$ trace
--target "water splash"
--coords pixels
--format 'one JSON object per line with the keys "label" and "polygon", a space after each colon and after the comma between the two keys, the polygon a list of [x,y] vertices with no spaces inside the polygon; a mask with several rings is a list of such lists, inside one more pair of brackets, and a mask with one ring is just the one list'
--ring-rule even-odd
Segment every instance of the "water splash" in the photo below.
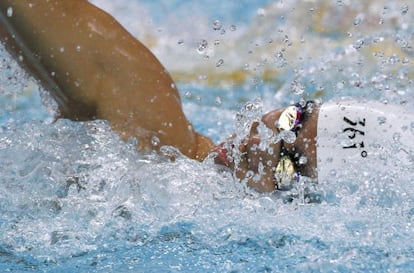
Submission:
{"label": "water splash", "polygon": [[[136,153],[133,143],[125,143],[102,121],[79,123],[62,120],[52,123],[46,109],[40,103],[37,87],[29,87],[27,77],[13,70],[1,69],[1,102],[8,110],[1,113],[0,142],[0,230],[0,263],[4,270],[49,272],[58,271],[118,272],[151,271],[223,272],[232,271],[283,271],[287,268],[294,272],[313,271],[371,272],[408,271],[413,267],[413,225],[414,207],[412,182],[414,153],[408,150],[402,161],[389,161],[386,154],[380,158],[391,168],[378,171],[375,166],[354,166],[345,177],[333,173],[330,183],[318,186],[310,192],[302,193],[299,187],[292,193],[279,192],[273,195],[259,195],[236,183],[228,172],[215,169],[209,161],[199,163],[180,156],[174,163],[159,155]],[[411,109],[414,104],[412,85],[412,9],[407,9],[402,1],[387,2],[379,1],[367,5],[358,1],[291,1],[261,2],[250,9],[248,19],[238,21],[236,14],[227,21],[216,14],[210,19],[195,13],[198,23],[194,23],[191,16],[160,16],[166,12],[157,12],[160,21],[156,22],[140,5],[130,1],[98,1],[126,23],[133,34],[137,32],[175,74],[191,71],[191,77],[176,77],[191,83],[178,85],[182,91],[185,110],[198,130],[218,141],[231,132],[249,133],[248,122],[258,119],[263,112],[305,98],[320,98],[324,100],[346,96],[361,97],[397,103]],[[197,53],[197,43],[204,38],[211,48],[208,59]],[[203,83],[211,83],[212,79],[219,78],[220,88],[200,87],[198,78],[201,74]],[[226,34],[212,29],[212,24],[218,17]],[[237,123],[234,119],[236,113],[247,100],[254,102],[242,110]],[[364,13],[364,20],[355,25],[353,19]],[[203,5],[202,14],[217,7]],[[172,2],[161,1],[163,8],[171,7]],[[393,148],[401,149],[396,135]],[[215,66],[220,59],[225,60],[225,65]],[[8,56],[2,64],[7,66],[11,60]],[[151,18],[143,25],[139,18]],[[359,50],[353,46],[364,40]],[[413,135],[414,127],[405,129]],[[188,12],[183,3],[181,12]],[[146,16],[131,16],[129,12]],[[166,148],[165,153],[177,152]],[[184,27],[172,23],[179,21]],[[221,103],[217,106],[218,95]]]}

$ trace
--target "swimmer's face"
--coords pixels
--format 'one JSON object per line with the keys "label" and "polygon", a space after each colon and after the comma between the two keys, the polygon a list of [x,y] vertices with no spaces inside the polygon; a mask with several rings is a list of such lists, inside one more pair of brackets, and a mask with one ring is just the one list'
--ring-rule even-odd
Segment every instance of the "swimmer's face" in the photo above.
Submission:
{"label": "swimmer's face", "polygon": [[[260,139],[258,130],[259,122],[254,122],[251,126],[250,134],[239,147],[241,157],[240,162],[237,166],[233,166],[235,170],[237,177],[241,180],[247,179],[247,185],[252,188],[256,189],[261,192],[270,192],[275,190],[274,170],[280,159],[281,143],[280,141],[274,142],[269,142],[269,146],[267,150],[262,150],[258,148],[260,143],[267,140]],[[274,136],[280,133],[277,124],[277,123],[284,109],[280,109],[268,113],[262,117],[262,123],[272,131]]]}
{"label": "swimmer's face", "polygon": [[[290,153],[305,157],[308,163],[300,166],[295,166],[296,170],[306,176],[316,178],[316,136],[317,110],[313,113],[309,114],[297,134],[296,140],[292,143],[277,141],[268,141],[270,149],[265,150],[265,151],[258,149],[258,145],[262,142],[267,140],[260,139],[258,130],[259,122],[252,123],[250,134],[239,147],[241,157],[241,161],[239,165],[235,167],[237,177],[242,180],[247,179],[248,186],[256,189],[262,192],[269,192],[275,190],[275,169],[278,165],[281,159],[281,154],[282,146]],[[269,112],[262,117],[262,123],[273,132],[273,136],[277,136],[281,130],[281,115],[290,114],[287,108],[283,108]],[[245,175],[251,176],[252,172],[257,176],[251,179]],[[287,126],[291,123],[286,122]]]}

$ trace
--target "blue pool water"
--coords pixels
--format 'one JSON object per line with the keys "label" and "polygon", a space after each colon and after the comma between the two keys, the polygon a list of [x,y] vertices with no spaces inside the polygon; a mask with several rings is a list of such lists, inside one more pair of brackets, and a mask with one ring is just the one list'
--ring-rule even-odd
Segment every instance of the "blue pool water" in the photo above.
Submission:
{"label": "blue pool water", "polygon": [[[175,162],[168,162],[160,155],[143,155],[135,151],[133,143],[122,142],[104,121],[80,122],[53,119],[54,103],[0,46],[0,272],[412,272],[414,267],[414,164],[406,169],[376,170],[375,166],[363,166],[325,184],[316,185],[304,196],[300,184],[290,192],[262,195],[250,191],[225,172],[220,172],[209,160],[201,163],[182,157]],[[258,100],[263,112],[303,98],[325,101],[345,97],[356,97],[391,102],[410,109],[414,108],[413,65],[414,6],[408,1],[219,1],[166,1],[98,0],[94,2],[115,16],[135,35],[154,51],[177,81],[186,113],[198,130],[218,141],[237,129],[235,117],[245,103]],[[388,162],[389,166],[399,166],[398,162]],[[414,122],[408,132],[414,135]]]}

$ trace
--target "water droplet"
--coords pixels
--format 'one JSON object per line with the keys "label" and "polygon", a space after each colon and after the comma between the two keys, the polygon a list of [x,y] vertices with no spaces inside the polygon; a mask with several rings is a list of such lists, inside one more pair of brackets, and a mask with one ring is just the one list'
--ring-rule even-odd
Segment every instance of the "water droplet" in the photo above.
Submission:
{"label": "water droplet", "polygon": [[237,26],[235,25],[231,25],[230,28],[231,31],[236,31],[237,30]]}
{"label": "water droplet", "polygon": [[406,15],[409,9],[408,5],[404,5],[401,9],[401,13],[402,15]]}
{"label": "water droplet", "polygon": [[295,81],[294,80],[291,86],[293,94],[294,92],[296,95],[300,95],[304,93],[305,89],[304,85],[299,82]]}
{"label": "water droplet", "polygon": [[364,18],[364,15],[362,14],[360,14],[354,18],[354,25],[357,26],[361,24]]}
{"label": "water droplet", "polygon": [[253,177],[254,176],[254,172],[250,170],[246,173],[245,178],[248,179],[249,179]]}
{"label": "water droplet", "polygon": [[219,67],[223,65],[224,61],[223,59],[219,59],[216,64],[216,67]]}
{"label": "water droplet", "polygon": [[65,50],[64,47],[62,47],[59,49],[62,54]]}
{"label": "water droplet", "polygon": [[200,75],[198,76],[199,80],[208,80],[208,76],[206,75]]}
{"label": "water droplet", "polygon": [[78,45],[76,47],[76,52],[80,52],[81,51],[81,47],[82,46]]}
{"label": "water droplet", "polygon": [[207,40],[204,39],[200,41],[198,45],[198,51],[201,55],[204,52],[208,45],[208,44]]}
{"label": "water droplet", "polygon": [[385,124],[387,120],[385,116],[381,116],[377,118],[377,120],[379,124],[380,125],[381,125]]}
{"label": "water droplet", "polygon": [[395,142],[399,142],[401,138],[401,134],[399,133],[394,133],[393,135],[393,139]]}
{"label": "water droplet", "polygon": [[8,7],[7,11],[7,15],[8,17],[12,17],[13,15],[13,8],[12,7]]}
{"label": "water droplet", "polygon": [[358,50],[361,49],[365,42],[363,39],[361,39],[357,40],[354,44],[353,47]]}
{"label": "water droplet", "polygon": [[308,160],[306,156],[300,156],[299,161],[298,160],[299,165],[306,165],[308,162]]}
{"label": "water droplet", "polygon": [[213,30],[217,30],[216,31],[221,29],[222,27],[222,25],[220,21],[219,20],[215,20],[213,23]]}
{"label": "water droplet", "polygon": [[267,152],[269,155],[273,155],[274,153],[274,148],[272,147],[268,147]]}
{"label": "water droplet", "polygon": [[277,67],[281,68],[286,66],[287,65],[287,61],[285,57],[284,58],[284,54],[280,51],[276,53],[275,53],[274,57],[275,59],[275,63]]}
{"label": "water droplet", "polygon": [[222,103],[221,97],[217,96],[215,100],[216,105],[221,105]]}
{"label": "water droplet", "polygon": [[257,11],[257,15],[260,17],[264,17],[265,15],[265,9],[263,8],[259,8]]}
{"label": "water droplet", "polygon": [[158,137],[154,136],[151,138],[151,144],[155,147],[159,146],[160,142],[160,139]]}
{"label": "water droplet", "polygon": [[291,144],[295,142],[296,140],[296,135],[295,133],[291,131],[285,130],[286,131],[281,131],[280,133],[280,137],[287,143]]}

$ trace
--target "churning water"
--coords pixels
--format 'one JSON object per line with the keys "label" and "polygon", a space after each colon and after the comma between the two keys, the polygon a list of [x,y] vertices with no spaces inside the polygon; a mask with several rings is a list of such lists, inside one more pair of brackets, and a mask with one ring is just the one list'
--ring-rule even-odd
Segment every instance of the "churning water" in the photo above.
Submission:
{"label": "churning water", "polygon": [[[142,154],[135,151],[134,143],[123,143],[104,121],[76,122],[65,120],[53,121],[54,102],[17,66],[1,46],[0,51],[0,272],[29,272],[411,272],[414,267],[414,152],[402,162],[384,160],[390,168],[377,170],[375,166],[359,166],[344,177],[334,177],[330,183],[317,185],[304,195],[300,184],[290,192],[262,195],[249,191],[229,174],[216,168],[209,159],[201,163],[182,157],[170,163],[164,155]],[[359,97],[395,103],[410,109],[414,107],[413,66],[414,7],[410,1],[190,1],[107,1],[94,1],[114,15],[135,35],[152,49],[176,79],[180,89],[185,111],[198,130],[219,142],[236,129],[235,114],[248,101],[254,101],[264,112],[304,98],[324,101],[344,97]],[[165,148],[163,154],[177,153],[174,149]],[[407,132],[414,136],[414,120]]]}

